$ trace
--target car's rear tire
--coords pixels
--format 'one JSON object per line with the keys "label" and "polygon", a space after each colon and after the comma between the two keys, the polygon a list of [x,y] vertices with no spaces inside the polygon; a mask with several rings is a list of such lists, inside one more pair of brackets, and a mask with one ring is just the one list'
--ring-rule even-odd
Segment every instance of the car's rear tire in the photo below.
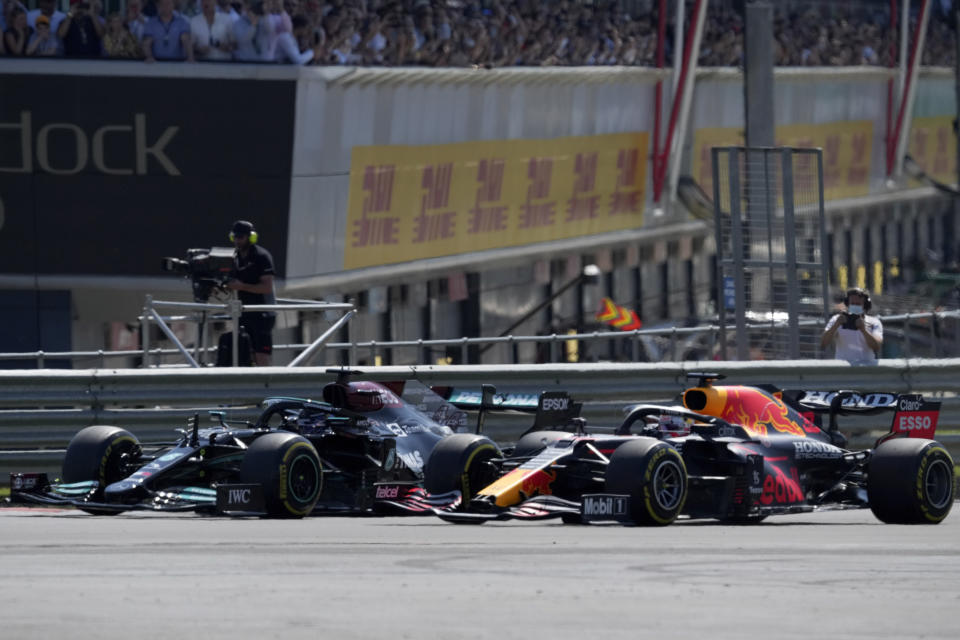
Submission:
{"label": "car's rear tire", "polygon": [[570,435],[569,433],[558,431],[536,431],[525,434],[521,437],[517,443],[511,456],[517,458],[524,457],[530,457],[537,454],[548,446]]}
{"label": "car's rear tire", "polygon": [[240,468],[239,477],[241,483],[260,484],[263,489],[267,516],[282,518],[302,518],[313,510],[320,497],[323,486],[322,464],[314,446],[304,437],[288,432],[273,432],[259,437],[249,446]]}
{"label": "car's rear tire", "polygon": [[429,494],[441,494],[456,490],[461,492],[462,505],[466,505],[478,491],[494,481],[498,472],[485,463],[502,455],[495,442],[484,436],[472,434],[455,434],[442,440],[435,446],[428,459],[424,468],[424,487]]}
{"label": "car's rear tire", "polygon": [[681,512],[687,496],[688,484],[687,472],[683,459],[677,450],[668,444],[653,438],[640,437],[619,446],[612,454],[607,468],[605,484],[607,493],[624,494],[630,495],[630,517],[637,525],[664,526],[673,523]]}
{"label": "car's rear tire", "polygon": [[898,438],[883,443],[874,452],[869,462],[867,484],[869,505],[875,516],[883,522],[890,524],[938,524],[949,514],[954,498],[954,464],[949,454],[941,444],[935,441],[916,438]]}
{"label": "car's rear tire", "polygon": [[[95,500],[101,499],[105,487],[126,477],[126,460],[131,456],[139,456],[140,444],[136,437],[121,427],[102,425],[93,425],[83,429],[74,436],[67,447],[62,467],[62,481],[66,484],[85,481],[96,480],[100,486],[92,498]],[[80,506],[81,510],[94,515],[116,515],[120,511],[89,508]]]}

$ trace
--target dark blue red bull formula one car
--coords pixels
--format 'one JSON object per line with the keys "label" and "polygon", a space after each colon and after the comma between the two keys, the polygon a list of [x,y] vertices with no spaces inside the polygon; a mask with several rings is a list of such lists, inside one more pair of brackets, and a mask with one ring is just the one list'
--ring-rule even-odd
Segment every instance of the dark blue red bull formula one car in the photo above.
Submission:
{"label": "dark blue red bull formula one car", "polygon": [[[568,522],[616,521],[641,525],[669,525],[679,518],[711,518],[734,523],[756,523],[771,515],[830,509],[869,508],[884,523],[938,523],[948,515],[954,499],[954,464],[946,449],[934,439],[940,404],[919,396],[879,393],[782,391],[771,387],[727,386],[713,384],[723,376],[696,373],[697,385],[684,391],[675,405],[644,404],[629,407],[626,419],[610,434],[545,430],[525,434],[513,450],[502,451],[480,435],[458,434],[438,444],[424,468],[427,492],[458,492],[462,499],[452,508],[435,511],[442,519],[459,523],[482,523],[491,520],[561,518]],[[849,450],[837,426],[838,414],[875,414],[893,411],[893,425],[871,450]]]}

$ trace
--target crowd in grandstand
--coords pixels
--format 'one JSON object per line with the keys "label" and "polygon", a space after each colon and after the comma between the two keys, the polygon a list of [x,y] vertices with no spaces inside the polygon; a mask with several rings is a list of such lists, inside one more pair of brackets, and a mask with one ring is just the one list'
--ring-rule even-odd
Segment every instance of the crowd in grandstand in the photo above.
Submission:
{"label": "crowd in grandstand", "polygon": [[[656,1],[597,0],[589,4],[567,0],[125,0],[125,11],[105,14],[101,0],[70,0],[67,13],[57,9],[58,0],[36,0],[37,8],[28,11],[22,0],[0,0],[0,55],[132,58],[148,60],[227,60],[332,65],[506,66],[655,65],[657,46]],[[806,10],[778,7],[774,27],[776,64],[795,66],[888,65],[897,34],[890,29],[889,2],[855,4],[818,3]],[[730,0],[710,4],[699,61],[702,66],[742,66],[744,20]],[[955,30],[948,0],[939,0],[928,28],[924,64],[952,65],[955,58]],[[667,64],[673,57],[673,15],[669,16],[665,41]]]}

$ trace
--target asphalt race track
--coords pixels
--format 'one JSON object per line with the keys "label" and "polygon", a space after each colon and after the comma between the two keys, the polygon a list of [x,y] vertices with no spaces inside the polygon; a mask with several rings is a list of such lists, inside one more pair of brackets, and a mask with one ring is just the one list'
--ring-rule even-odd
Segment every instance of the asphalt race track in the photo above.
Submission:
{"label": "asphalt race track", "polygon": [[774,518],[755,526],[728,526],[702,522],[682,522],[667,528],[648,529],[613,526],[567,526],[557,523],[493,523],[480,526],[453,525],[429,518],[319,518],[285,521],[135,513],[96,518],[75,511],[9,508],[0,510],[0,612],[0,638],[198,638],[646,638],[950,638],[960,638],[960,508],[939,526],[891,526],[878,523],[869,511],[834,512]]}

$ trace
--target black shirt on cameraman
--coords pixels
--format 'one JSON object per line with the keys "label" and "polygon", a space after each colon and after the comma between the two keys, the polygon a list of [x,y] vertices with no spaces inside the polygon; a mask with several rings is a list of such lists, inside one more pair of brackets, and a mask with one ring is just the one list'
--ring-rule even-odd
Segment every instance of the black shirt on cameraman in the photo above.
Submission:
{"label": "black shirt on cameraman", "polygon": [[83,15],[74,17],[63,39],[64,52],[67,57],[98,57],[102,54],[101,41],[93,23],[94,18],[88,15]]}
{"label": "black shirt on cameraman", "polygon": [[[269,251],[255,244],[251,244],[246,256],[236,253],[234,259],[234,266],[230,276],[246,284],[258,284],[262,276],[275,274],[273,259]],[[243,305],[275,304],[276,300],[274,293],[266,294],[253,293],[245,291],[238,291],[238,296]]]}

